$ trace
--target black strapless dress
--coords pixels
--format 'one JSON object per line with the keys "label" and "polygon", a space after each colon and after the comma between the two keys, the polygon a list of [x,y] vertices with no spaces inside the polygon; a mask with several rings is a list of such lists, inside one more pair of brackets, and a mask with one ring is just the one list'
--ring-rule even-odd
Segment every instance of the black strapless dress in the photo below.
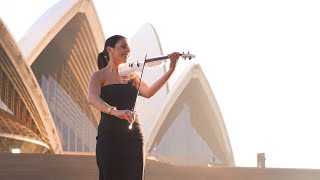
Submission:
{"label": "black strapless dress", "polygon": [[[130,123],[126,120],[120,119],[114,116],[101,112],[101,117],[98,129],[98,134],[96,138],[97,141],[96,146],[96,159],[99,172],[99,180],[142,180],[144,167],[144,153],[143,136],[139,122],[134,122],[132,129],[128,129]],[[113,84],[107,85],[101,88],[101,97],[104,101],[112,106],[114,106],[119,110],[133,109],[137,94],[137,89],[130,83],[126,84]]]}

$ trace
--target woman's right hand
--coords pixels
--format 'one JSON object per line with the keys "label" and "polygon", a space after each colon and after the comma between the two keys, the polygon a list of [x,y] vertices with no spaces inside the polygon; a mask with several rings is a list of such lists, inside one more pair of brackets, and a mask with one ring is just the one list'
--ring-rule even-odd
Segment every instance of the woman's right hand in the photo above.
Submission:
{"label": "woman's right hand", "polygon": [[131,123],[133,122],[135,113],[133,111],[129,110],[113,110],[112,112],[112,116],[113,115],[121,119],[127,120],[130,124]]}

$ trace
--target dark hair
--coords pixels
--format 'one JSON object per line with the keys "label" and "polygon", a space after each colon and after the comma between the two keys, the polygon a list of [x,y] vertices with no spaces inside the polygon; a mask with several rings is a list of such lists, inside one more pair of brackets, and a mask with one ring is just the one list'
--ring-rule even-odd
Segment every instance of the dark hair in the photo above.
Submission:
{"label": "dark hair", "polygon": [[109,62],[109,59],[110,61],[109,55],[106,49],[109,46],[113,48],[114,48],[116,44],[117,44],[119,40],[123,39],[126,37],[120,35],[116,35],[109,37],[105,42],[105,43],[103,51],[98,54],[97,62],[98,60],[98,66],[99,70],[107,66]]}

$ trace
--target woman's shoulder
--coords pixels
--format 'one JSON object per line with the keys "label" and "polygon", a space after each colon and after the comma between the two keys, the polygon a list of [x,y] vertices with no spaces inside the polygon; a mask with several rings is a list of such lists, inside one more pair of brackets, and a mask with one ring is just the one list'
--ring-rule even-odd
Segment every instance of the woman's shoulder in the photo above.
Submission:
{"label": "woman's shoulder", "polygon": [[92,80],[97,82],[100,81],[98,82],[103,82],[107,79],[108,73],[104,71],[100,70],[96,70],[98,71],[95,71],[91,74],[90,79],[92,79]]}
{"label": "woman's shoulder", "polygon": [[101,70],[94,71],[91,76],[93,77],[97,77],[95,78],[100,77],[105,77],[109,76],[109,72],[105,70],[101,69]]}

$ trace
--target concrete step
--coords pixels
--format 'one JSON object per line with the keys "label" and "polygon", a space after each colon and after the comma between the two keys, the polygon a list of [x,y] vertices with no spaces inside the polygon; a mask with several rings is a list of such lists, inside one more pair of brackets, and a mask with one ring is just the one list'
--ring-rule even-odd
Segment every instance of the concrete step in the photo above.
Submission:
{"label": "concrete step", "polygon": [[[95,158],[95,155],[66,155],[44,154],[22,154],[0,153],[0,180],[43,180],[98,180],[98,171]],[[320,180],[320,169],[300,169],[278,168],[261,168],[239,167],[227,167],[223,166],[203,167],[179,167],[170,165],[153,160],[146,160],[145,180]]]}

